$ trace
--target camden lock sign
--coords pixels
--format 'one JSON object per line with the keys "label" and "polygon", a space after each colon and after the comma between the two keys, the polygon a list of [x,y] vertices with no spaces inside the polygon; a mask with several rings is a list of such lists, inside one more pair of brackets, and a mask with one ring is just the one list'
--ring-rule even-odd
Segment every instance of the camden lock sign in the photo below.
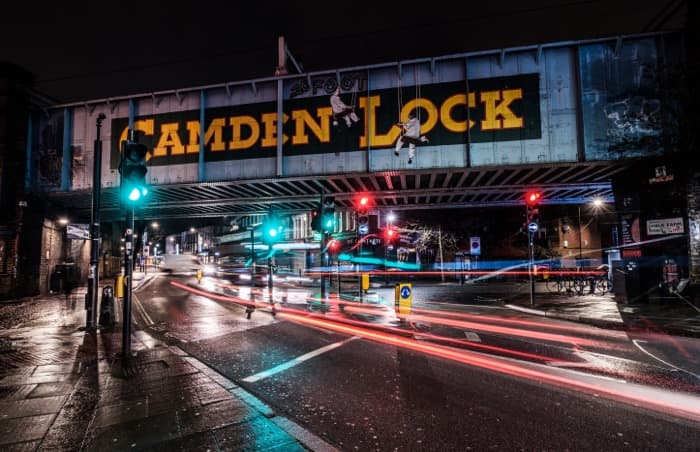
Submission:
{"label": "camden lock sign", "polygon": [[[471,143],[536,139],[541,137],[539,73],[513,76],[470,80],[467,94],[464,81],[425,85],[420,86],[420,97],[412,97],[416,90],[412,87],[371,91],[357,97],[356,111],[362,122],[361,126],[354,129],[349,150],[387,148],[393,146],[401,131],[395,124],[411,112],[419,112],[423,133],[430,135],[431,145],[466,144],[468,132]],[[277,120],[276,101],[206,109],[204,113],[204,161],[216,161],[272,157],[276,156],[277,136]],[[198,162],[200,143],[200,110],[136,117],[133,125],[137,141],[152,149],[149,165],[163,165]],[[338,145],[332,141],[332,110],[329,103],[329,95],[322,87],[317,89],[324,95],[286,99],[284,103],[283,126],[283,152],[285,156],[338,152]],[[128,138],[128,118],[112,119],[111,168],[118,168],[120,143]],[[397,112],[398,99],[405,100]]]}

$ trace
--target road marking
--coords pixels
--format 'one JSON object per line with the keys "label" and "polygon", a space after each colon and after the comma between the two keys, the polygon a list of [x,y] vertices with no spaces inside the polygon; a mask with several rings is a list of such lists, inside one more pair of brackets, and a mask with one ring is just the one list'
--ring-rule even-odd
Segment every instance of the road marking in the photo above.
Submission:
{"label": "road marking", "polygon": [[137,296],[132,291],[132,300],[135,308],[140,311],[140,312],[142,316],[146,321],[148,326],[149,325],[153,325],[154,323],[144,308]]}
{"label": "road marking", "polygon": [[667,362],[660,358],[654,355],[650,352],[643,348],[640,343],[647,341],[642,341],[634,339],[632,341],[635,346],[639,348],[642,352],[664,364],[674,369],[679,371],[684,372],[695,377],[696,378],[700,378],[700,375],[698,375],[685,369],[676,366],[672,364]]}
{"label": "road marking", "polygon": [[279,365],[267,370],[242,379],[242,381],[248,382],[250,383],[255,382],[281,372],[302,363],[307,360],[342,346],[349,342],[361,338],[358,336],[354,336],[345,340],[331,344],[305,354]]}

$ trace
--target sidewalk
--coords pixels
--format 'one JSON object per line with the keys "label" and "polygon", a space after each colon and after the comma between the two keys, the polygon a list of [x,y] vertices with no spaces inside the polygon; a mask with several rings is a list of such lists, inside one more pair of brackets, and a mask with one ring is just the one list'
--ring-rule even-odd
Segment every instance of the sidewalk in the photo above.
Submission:
{"label": "sidewalk", "polygon": [[296,450],[333,451],[333,447],[289,420],[276,415],[272,409],[223,376],[178,348],[166,344],[137,329],[132,329],[131,356],[124,360],[122,354],[122,326],[85,331],[84,288],[70,295],[52,295],[0,302],[0,450],[79,451],[110,450],[230,450],[243,451]]}
{"label": "sidewalk", "polygon": [[575,296],[552,294],[539,288],[532,299],[528,296],[516,297],[504,306],[521,312],[594,325],[602,328],[615,329],[633,332],[650,332],[692,337],[700,337],[700,305],[695,296],[676,294],[663,297],[652,296],[646,301],[628,303],[624,300],[618,302],[613,294]]}

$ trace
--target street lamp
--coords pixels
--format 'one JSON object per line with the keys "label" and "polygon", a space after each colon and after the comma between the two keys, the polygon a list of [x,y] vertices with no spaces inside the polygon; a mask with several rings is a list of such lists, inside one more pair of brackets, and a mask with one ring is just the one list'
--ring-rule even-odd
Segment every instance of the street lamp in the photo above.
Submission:
{"label": "street lamp", "polygon": [[[579,265],[582,266],[582,230],[583,228],[581,216],[581,206],[580,203],[577,207],[578,215],[578,245],[579,251],[578,255],[579,261]],[[603,200],[599,198],[594,198],[590,203],[590,204],[596,212],[601,209],[604,203]]]}

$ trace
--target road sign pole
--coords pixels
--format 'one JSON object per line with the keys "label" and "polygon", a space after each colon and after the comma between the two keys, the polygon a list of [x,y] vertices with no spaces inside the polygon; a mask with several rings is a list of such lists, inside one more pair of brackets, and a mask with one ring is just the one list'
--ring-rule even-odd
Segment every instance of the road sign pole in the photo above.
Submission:
{"label": "road sign pole", "polygon": [[321,302],[324,303],[326,296],[326,273],[324,268],[326,264],[325,259],[326,233],[323,223],[324,219],[324,199],[325,195],[323,191],[321,191],[320,202],[321,210],[320,214],[321,224],[321,232],[320,252],[319,259],[321,263],[322,268],[320,274],[320,292]]}
{"label": "road sign pole", "polygon": [[133,239],[134,217],[134,207],[128,207],[127,210],[125,242],[125,274],[127,282],[123,304],[123,325],[122,348],[122,352],[124,360],[128,360],[130,353],[131,340],[130,336],[131,322],[132,281],[133,271]]}
{"label": "road sign pole", "polygon": [[[530,286],[530,304],[534,306],[535,291],[533,269],[534,271],[534,236],[536,229],[532,224],[528,223],[527,228],[528,239],[529,253],[529,261],[528,270]],[[528,205],[526,205],[526,217],[529,222],[530,214],[530,209]]]}
{"label": "road sign pole", "polygon": [[325,304],[326,294],[326,286],[327,282],[326,273],[326,269],[328,265],[327,258],[327,234],[325,231],[321,231],[322,237],[320,246],[321,252],[320,257],[322,266],[321,277],[321,302]]}

